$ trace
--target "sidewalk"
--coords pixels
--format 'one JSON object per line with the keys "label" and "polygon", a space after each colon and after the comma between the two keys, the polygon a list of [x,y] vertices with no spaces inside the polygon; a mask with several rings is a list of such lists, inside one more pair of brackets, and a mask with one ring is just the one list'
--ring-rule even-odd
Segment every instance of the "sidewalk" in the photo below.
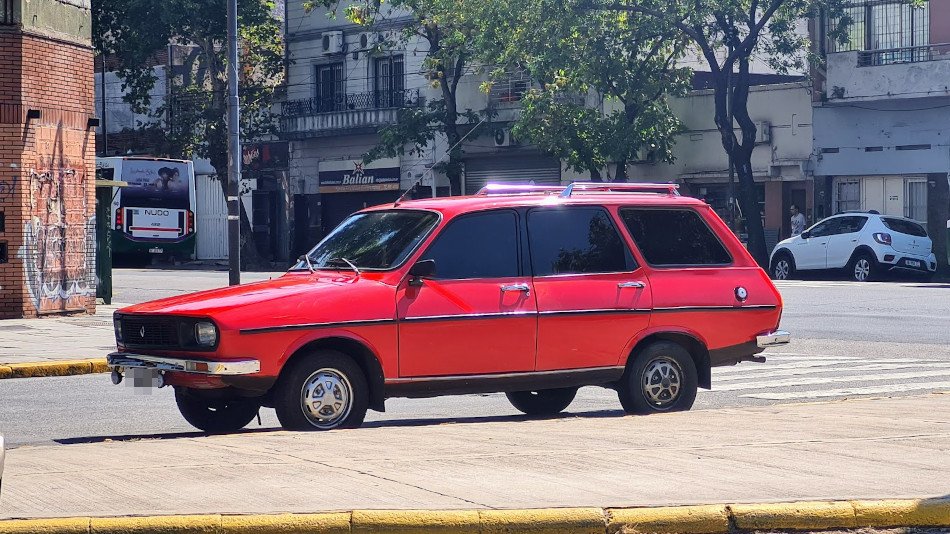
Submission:
{"label": "sidewalk", "polygon": [[426,421],[380,423],[360,429],[317,433],[254,431],[225,436],[167,435],[152,439],[25,447],[8,450],[0,511],[0,518],[186,514],[309,512],[369,509],[483,509],[646,506],[734,502],[756,503],[807,500],[946,497],[950,490],[950,393],[926,396],[696,411],[645,417],[595,416],[532,420],[508,417],[427,426]]}

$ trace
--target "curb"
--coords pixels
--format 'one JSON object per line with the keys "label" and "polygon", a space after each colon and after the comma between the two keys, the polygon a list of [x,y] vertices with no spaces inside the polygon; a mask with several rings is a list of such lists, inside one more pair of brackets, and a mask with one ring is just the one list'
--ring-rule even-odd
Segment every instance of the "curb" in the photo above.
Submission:
{"label": "curb", "polygon": [[23,363],[4,364],[0,365],[0,379],[29,378],[82,375],[87,374],[105,373],[110,371],[104,358],[95,358],[93,359],[65,360],[45,362]]}
{"label": "curb", "polygon": [[471,534],[541,534],[566,532],[600,534],[645,533],[727,534],[750,531],[783,530],[809,531],[835,529],[906,527],[950,527],[950,497],[919,500],[868,500],[778,503],[770,504],[732,504],[646,508],[565,508],[510,510],[369,510],[308,514],[240,515],[197,515],[99,518],[89,517],[0,521],[0,534],[134,534],[157,533],[196,534],[318,534],[340,534],[365,532]]}

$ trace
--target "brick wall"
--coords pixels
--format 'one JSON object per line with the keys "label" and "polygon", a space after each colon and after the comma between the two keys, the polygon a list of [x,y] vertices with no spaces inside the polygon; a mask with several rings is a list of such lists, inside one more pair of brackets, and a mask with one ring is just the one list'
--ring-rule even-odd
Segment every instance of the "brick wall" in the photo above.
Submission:
{"label": "brick wall", "polygon": [[[0,318],[31,317],[47,313],[94,311],[95,297],[94,253],[95,249],[94,129],[87,127],[87,120],[94,115],[93,53],[89,47],[23,32],[16,28],[0,28],[0,50],[4,50],[4,61],[0,63],[0,208],[4,222],[0,235],[0,255],[6,250],[6,263],[0,263]],[[27,118],[28,110],[38,110],[39,118]]]}

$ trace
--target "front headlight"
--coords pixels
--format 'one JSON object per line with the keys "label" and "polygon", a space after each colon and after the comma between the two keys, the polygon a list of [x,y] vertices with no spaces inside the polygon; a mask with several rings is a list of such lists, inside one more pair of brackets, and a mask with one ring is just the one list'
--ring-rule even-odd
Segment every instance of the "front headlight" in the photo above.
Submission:
{"label": "front headlight", "polygon": [[208,346],[214,346],[217,341],[217,331],[215,325],[209,322],[199,322],[195,324],[195,339],[199,345]]}
{"label": "front headlight", "polygon": [[114,328],[115,336],[117,341],[122,341],[122,325],[121,321],[118,317],[114,317],[113,321],[114,323]]}

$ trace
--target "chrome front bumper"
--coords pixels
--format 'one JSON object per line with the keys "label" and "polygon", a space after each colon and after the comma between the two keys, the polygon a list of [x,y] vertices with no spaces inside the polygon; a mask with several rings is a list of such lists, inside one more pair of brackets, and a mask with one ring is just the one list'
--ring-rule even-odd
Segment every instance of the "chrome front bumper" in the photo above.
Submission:
{"label": "chrome front bumper", "polygon": [[764,348],[784,345],[789,343],[792,335],[788,332],[780,330],[775,331],[762,334],[756,336],[756,340],[758,348]]}
{"label": "chrome front bumper", "polygon": [[107,355],[107,364],[114,369],[141,368],[162,371],[182,372],[209,375],[246,375],[260,372],[260,362],[256,359],[248,359],[220,361],[196,360],[181,358],[154,356],[118,352]]}

